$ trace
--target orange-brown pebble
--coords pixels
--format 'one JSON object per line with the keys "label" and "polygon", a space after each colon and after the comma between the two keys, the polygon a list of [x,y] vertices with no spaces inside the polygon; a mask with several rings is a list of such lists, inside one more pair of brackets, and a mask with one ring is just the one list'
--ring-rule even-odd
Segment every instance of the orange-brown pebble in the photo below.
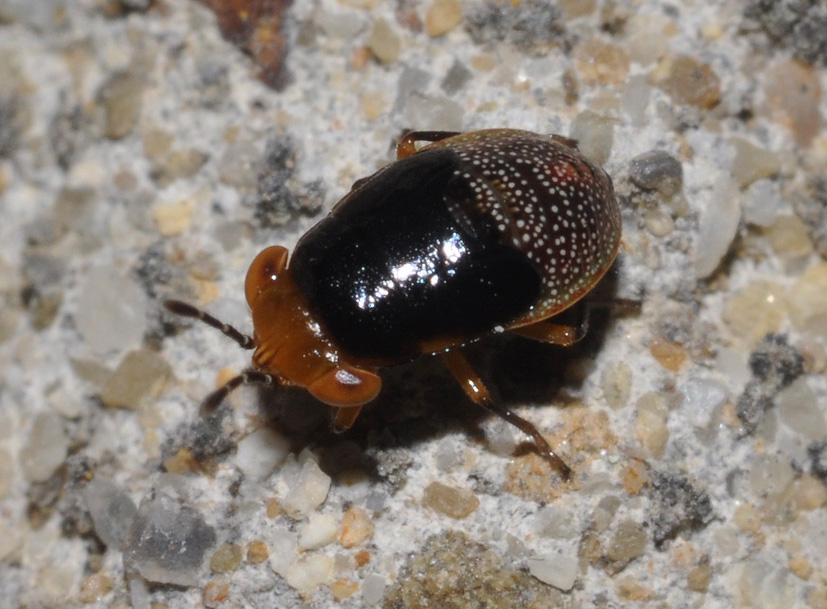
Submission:
{"label": "orange-brown pebble", "polygon": [[285,53],[285,41],[282,31],[282,15],[290,4],[289,0],[272,0],[265,2],[258,0],[201,0],[216,13],[219,27],[224,38],[249,54],[260,68],[260,79],[269,86],[278,86],[282,79],[282,66]]}
{"label": "orange-brown pebble", "polygon": [[625,467],[621,471],[621,477],[624,488],[628,494],[633,495],[637,494],[648,481],[648,475],[646,467],[642,461],[635,459],[631,459]]}
{"label": "orange-brown pebble", "polygon": [[184,447],[178,450],[176,453],[164,460],[163,465],[166,472],[173,474],[186,474],[201,471],[201,464],[194,456],[189,448]]}
{"label": "orange-brown pebble", "polygon": [[678,372],[681,368],[686,360],[686,352],[681,344],[673,343],[663,338],[657,337],[650,342],[650,352],[660,365],[666,369],[673,372]]}
{"label": "orange-brown pebble", "polygon": [[342,531],[340,537],[340,542],[343,547],[348,548],[354,547],[362,543],[371,537],[374,532],[374,525],[366,513],[360,508],[356,506],[351,506],[344,514],[342,520]]}
{"label": "orange-brown pebble", "polygon": [[269,556],[269,550],[267,546],[263,541],[256,540],[249,543],[247,547],[247,562],[254,564],[259,564],[265,561]]}
{"label": "orange-brown pebble", "polygon": [[477,509],[479,505],[479,500],[474,493],[466,489],[448,486],[438,482],[432,482],[425,490],[422,501],[423,505],[452,518],[459,519],[464,519]]}
{"label": "orange-brown pebble", "polygon": [[281,506],[277,498],[268,498],[266,502],[266,514],[269,519],[274,519],[278,517],[281,513]]}
{"label": "orange-brown pebble", "polygon": [[329,587],[331,592],[335,599],[340,601],[348,598],[354,594],[358,589],[358,583],[345,579],[337,580],[331,583]]}
{"label": "orange-brown pebble", "polygon": [[113,583],[110,577],[104,571],[100,571],[85,578],[82,582],[78,597],[81,602],[86,603],[93,603],[99,601],[111,591],[113,587]]}
{"label": "orange-brown pebble", "polygon": [[202,592],[202,600],[205,606],[209,607],[213,607],[224,602],[229,598],[230,586],[230,582],[222,579],[223,580],[213,580],[207,583]]}
{"label": "orange-brown pebble", "polygon": [[367,550],[361,549],[354,554],[354,559],[356,563],[357,568],[360,568],[369,563],[370,559],[370,554]]}
{"label": "orange-brown pebble", "polygon": [[360,46],[355,49],[352,54],[350,60],[350,64],[353,69],[362,69],[370,60],[372,56],[370,49],[365,46]]}

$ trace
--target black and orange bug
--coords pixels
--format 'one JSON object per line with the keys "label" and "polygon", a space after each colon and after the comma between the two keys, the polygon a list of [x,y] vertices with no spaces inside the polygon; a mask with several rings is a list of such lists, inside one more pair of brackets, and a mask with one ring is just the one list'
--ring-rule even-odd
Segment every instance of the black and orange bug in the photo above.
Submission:
{"label": "black and orange bug", "polygon": [[[205,399],[204,406],[212,410],[237,386],[253,383],[302,386],[318,399],[336,408],[335,427],[341,431],[352,426],[362,407],[376,397],[382,385],[378,370],[428,354],[440,354],[470,399],[515,426],[532,438],[536,447],[567,479],[571,470],[554,452],[535,426],[495,401],[460,351],[462,346],[491,334],[507,331],[552,344],[570,345],[577,339],[575,328],[554,323],[552,318],[589,292],[610,267],[617,254],[621,232],[620,212],[609,176],[579,153],[573,140],[512,129],[496,129],[465,133],[413,132],[399,139],[396,161],[357,183],[330,213],[301,238],[289,260],[285,247],[269,246],[255,258],[246,276],[245,290],[255,330],[249,337],[190,305],[174,300],[164,302],[168,311],[207,322],[247,349],[254,349],[251,369],[232,379]],[[431,142],[418,150],[417,142]]]}

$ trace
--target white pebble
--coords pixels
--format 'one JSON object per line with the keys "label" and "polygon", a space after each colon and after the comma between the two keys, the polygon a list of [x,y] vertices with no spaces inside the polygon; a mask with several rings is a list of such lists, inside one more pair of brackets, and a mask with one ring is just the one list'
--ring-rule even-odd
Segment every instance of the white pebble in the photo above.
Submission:
{"label": "white pebble", "polygon": [[294,478],[289,484],[289,490],[282,502],[282,507],[287,515],[296,519],[304,517],[318,508],[326,499],[331,482],[330,477],[326,475],[312,459],[306,459]]}
{"label": "white pebble", "polygon": [[302,593],[310,593],[318,586],[332,581],[334,574],[334,558],[323,555],[311,555],[304,559],[293,562],[290,566],[285,579],[288,585]]}
{"label": "white pebble", "polygon": [[284,528],[279,528],[269,537],[268,544],[270,550],[269,559],[269,563],[272,570],[280,576],[286,577],[288,572],[289,567],[296,557],[296,551],[298,543],[296,534]]}
{"label": "white pebble", "polygon": [[235,458],[236,465],[246,476],[254,481],[260,481],[268,477],[273,470],[285,461],[290,451],[290,444],[287,438],[270,428],[262,428],[252,432],[240,441],[237,446],[237,452]]}
{"label": "white pebble", "polygon": [[578,566],[578,562],[576,556],[556,555],[545,556],[528,560],[529,573],[541,581],[563,591],[569,591],[575,584]]}
{"label": "white pebble", "polygon": [[306,550],[317,549],[327,545],[335,541],[338,535],[339,528],[335,518],[332,515],[326,514],[315,513],[310,515],[309,519],[307,523],[300,532],[298,545],[301,549]]}
{"label": "white pebble", "polygon": [[76,327],[92,351],[101,354],[125,351],[141,343],[145,330],[147,315],[147,303],[145,293],[135,282],[121,274],[113,265],[91,269],[82,284],[75,320]]}
{"label": "white pebble", "polygon": [[699,234],[695,249],[695,267],[698,278],[706,278],[715,271],[723,258],[729,250],[736,235],[741,215],[740,195],[736,186],[731,180],[722,179],[714,186],[710,195],[710,203],[700,219]]}
{"label": "white pebble", "polygon": [[386,583],[384,577],[374,574],[372,574],[365,577],[362,586],[362,597],[365,605],[370,606],[377,605],[383,600]]}
{"label": "white pebble", "polygon": [[58,415],[51,413],[45,413],[37,416],[33,423],[27,443],[20,451],[19,460],[21,468],[26,479],[31,482],[42,482],[48,480],[66,458],[68,449],[68,441],[64,432],[62,419]]}
{"label": "white pebble", "polygon": [[710,421],[716,409],[723,405],[728,398],[728,393],[725,387],[720,383],[712,380],[699,378],[691,378],[680,388],[684,398],[681,408],[686,417],[697,427],[705,427]]}
{"label": "white pebble", "polygon": [[823,440],[827,434],[827,426],[824,414],[818,403],[818,398],[807,382],[806,377],[801,377],[779,392],[775,399],[780,420],[788,427],[810,441],[816,441]]}

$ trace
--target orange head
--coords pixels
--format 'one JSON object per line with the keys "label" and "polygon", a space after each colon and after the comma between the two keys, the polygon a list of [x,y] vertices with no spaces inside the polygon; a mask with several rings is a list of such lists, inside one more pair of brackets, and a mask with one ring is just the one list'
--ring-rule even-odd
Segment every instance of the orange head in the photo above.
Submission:
{"label": "orange head", "polygon": [[271,374],[284,383],[304,387],[317,399],[333,406],[342,407],[360,406],[374,399],[381,389],[381,379],[376,373],[348,363],[348,357],[332,342],[307,306],[306,300],[296,284],[287,265],[288,251],[282,246],[271,246],[259,253],[250,266],[245,280],[245,294],[253,316],[255,351],[252,364],[260,371]]}

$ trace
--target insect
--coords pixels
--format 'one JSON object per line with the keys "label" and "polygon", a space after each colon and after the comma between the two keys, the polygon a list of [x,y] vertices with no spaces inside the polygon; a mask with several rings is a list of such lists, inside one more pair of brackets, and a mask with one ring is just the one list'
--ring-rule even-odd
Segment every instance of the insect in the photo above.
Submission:
{"label": "insect", "polygon": [[428,354],[440,355],[469,398],[532,437],[535,446],[566,479],[572,470],[553,450],[534,425],[496,402],[461,352],[462,346],[494,333],[509,332],[551,344],[570,345],[579,338],[575,328],[554,323],[553,317],[587,294],[613,263],[619,246],[622,220],[610,177],[579,153],[573,140],[508,128],[463,133],[425,131],[405,134],[397,144],[397,160],[356,184],[331,212],[299,240],[290,259],[284,246],[269,246],[254,259],[246,276],[245,295],[252,312],[254,334],[247,336],[197,308],[177,300],[166,300],[165,307],[175,314],[198,319],[218,329],[246,349],[253,349],[252,367],[210,394],[202,406],[214,410],[232,390],[243,384],[304,386],[314,397],[336,408],[333,426],[340,431],[351,427],[363,406],[378,396],[382,383],[378,370]]}

